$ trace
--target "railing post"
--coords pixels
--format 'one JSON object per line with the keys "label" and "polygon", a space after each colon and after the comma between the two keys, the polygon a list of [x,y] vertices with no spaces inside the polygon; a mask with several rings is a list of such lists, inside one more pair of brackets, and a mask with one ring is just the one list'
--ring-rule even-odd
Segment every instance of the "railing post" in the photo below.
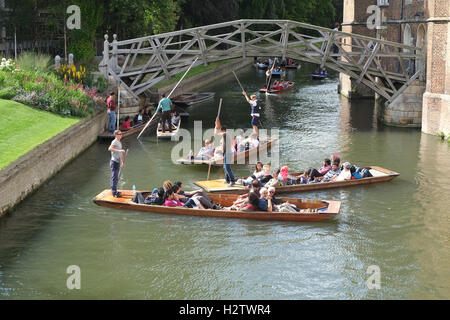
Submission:
{"label": "railing post", "polygon": [[61,61],[61,57],[58,55],[56,55],[55,58],[55,70],[58,70],[60,67]]}
{"label": "railing post", "polygon": [[118,55],[117,38],[117,34],[113,34],[112,51],[112,56],[111,69],[116,73],[117,73],[118,65]]}
{"label": "railing post", "polygon": [[74,56],[71,52],[68,56],[68,59],[69,67],[73,67],[72,66],[74,63]]}
{"label": "railing post", "polygon": [[107,79],[108,77],[109,69],[108,71],[109,59],[109,47],[108,36],[106,33],[104,36],[105,40],[104,43],[103,58],[99,65],[99,70],[103,76]]}
{"label": "railing post", "polygon": [[245,37],[245,28],[244,23],[241,23],[240,27],[241,35],[242,52],[243,59],[246,59],[246,54]]}

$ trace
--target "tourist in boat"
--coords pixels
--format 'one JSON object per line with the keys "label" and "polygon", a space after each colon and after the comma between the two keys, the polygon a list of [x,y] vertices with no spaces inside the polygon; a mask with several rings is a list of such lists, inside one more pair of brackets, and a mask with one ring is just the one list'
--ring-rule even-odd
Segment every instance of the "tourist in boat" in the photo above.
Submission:
{"label": "tourist in boat", "polygon": [[332,163],[332,168],[322,177],[316,177],[314,181],[315,182],[329,182],[335,177],[339,175],[341,171],[339,167],[339,163],[340,162],[336,161]]}
{"label": "tourist in boat", "polygon": [[161,188],[158,188],[156,193],[153,193],[145,198],[144,203],[145,204],[152,205],[150,204],[159,205],[163,205],[165,201],[164,196],[164,192],[165,194],[164,188],[160,187]]}
{"label": "tourist in boat", "polygon": [[311,169],[310,172],[309,177],[311,181],[315,179],[317,177],[321,177],[325,175],[330,169],[331,171],[331,160],[327,158],[325,158],[324,161],[323,166],[317,170],[318,169]]}
{"label": "tourist in boat", "polygon": [[226,127],[221,125],[219,118],[217,116],[215,126],[215,135],[221,136],[221,141],[223,156],[223,166],[225,175],[225,179],[227,183],[229,183],[228,187],[232,187],[235,183],[235,179],[233,173],[231,169],[231,164],[234,159],[232,144],[232,138],[231,134],[227,131]]}
{"label": "tourist in boat", "polygon": [[247,199],[248,201],[243,205],[240,208],[241,211],[256,211],[258,210],[259,198],[257,193],[253,191],[250,191],[248,194]]}
{"label": "tourist in boat", "polygon": [[269,187],[268,190],[270,197],[271,195],[272,203],[275,205],[279,205],[281,204],[281,200],[276,198],[275,195],[275,188],[273,187]]}
{"label": "tourist in boat", "polygon": [[120,130],[125,131],[129,130],[131,128],[131,124],[130,117],[128,116],[126,116],[123,123],[122,124],[120,128]]}
{"label": "tourist in boat", "polygon": [[143,117],[143,122],[145,122],[149,121],[152,116],[151,114],[150,107],[151,106],[147,106],[146,108],[145,106]]}
{"label": "tourist in boat", "polygon": [[108,133],[113,134],[116,127],[116,115],[115,111],[119,109],[119,108],[115,103],[115,92],[111,92],[109,97],[107,99],[107,106],[108,122],[107,129]]}
{"label": "tourist in boat", "polygon": [[251,176],[246,179],[238,179],[237,182],[238,184],[242,184],[244,186],[250,185],[251,184],[253,180],[257,180],[264,175],[263,166],[262,162],[260,162],[258,161],[255,166],[255,170]]}
{"label": "tourist in boat", "polygon": [[211,209],[218,209],[218,207],[203,190],[200,189],[188,192],[183,191],[182,188],[182,182],[179,182],[179,181],[174,183],[174,188],[175,196],[182,202],[186,203],[189,199],[193,199],[194,202],[198,205],[197,203],[200,202],[202,208]]}
{"label": "tourist in boat", "polygon": [[244,151],[253,149],[258,147],[259,145],[259,140],[257,139],[257,135],[254,133],[252,133],[248,138],[243,140],[240,144],[238,148],[240,149],[238,150],[244,149]]}
{"label": "tourist in boat", "polygon": [[264,187],[260,189],[260,198],[258,202],[258,209],[261,211],[273,212],[273,208],[272,197],[270,196],[267,188]]}
{"label": "tourist in boat", "polygon": [[205,146],[201,148],[197,154],[193,154],[190,159],[201,160],[210,160],[214,155],[214,148],[211,143],[210,140],[206,139],[205,142]]}
{"label": "tourist in boat", "polygon": [[[157,113],[160,109],[162,112],[161,120],[162,126],[162,132],[164,133],[166,128],[165,124],[167,120],[169,124],[171,120],[170,111],[171,113],[172,104],[171,100],[164,95],[166,94],[162,94],[162,97],[158,104],[156,111]],[[168,126],[170,127],[168,128],[170,133],[172,132],[172,126]]]}
{"label": "tourist in boat", "polygon": [[351,180],[352,175],[350,170],[351,168],[351,164],[348,162],[344,162],[342,171],[336,176],[332,178],[332,181],[336,182],[340,181]]}
{"label": "tourist in boat", "polygon": [[263,168],[263,172],[262,176],[258,179],[260,185],[263,186],[272,179],[271,169],[270,165],[264,165]]}
{"label": "tourist in boat", "polygon": [[245,145],[243,145],[241,144],[244,139],[245,141],[244,130],[242,129],[238,129],[238,134],[235,138],[235,149],[237,153],[245,151]]}
{"label": "tourist in boat", "polygon": [[309,170],[304,170],[304,171],[300,176],[300,184],[306,184],[311,183],[309,182],[313,180],[313,178],[312,180],[310,176],[311,170],[312,169],[307,169]]}
{"label": "tourist in boat", "polygon": [[280,170],[279,168],[272,170],[272,178],[263,186],[267,188],[272,187],[279,187],[284,185],[284,182],[280,174]]}
{"label": "tourist in boat", "polygon": [[178,111],[174,111],[171,115],[171,122],[175,127],[179,127],[178,126],[180,119],[180,113],[179,115]]}
{"label": "tourist in boat", "polygon": [[164,205],[167,207],[181,207],[185,205],[185,204],[176,198],[174,193],[173,190],[174,189],[170,189],[165,191],[165,200]]}
{"label": "tourist in boat", "polygon": [[114,133],[115,138],[112,142],[108,149],[111,153],[111,158],[110,162],[111,174],[110,184],[112,195],[117,198],[121,196],[120,192],[117,191],[117,187],[119,175],[120,168],[124,166],[124,156],[125,150],[122,149],[122,145],[120,141],[122,137],[122,132],[119,130],[115,130]]}
{"label": "tourist in boat", "polygon": [[173,187],[173,183],[169,180],[167,180],[163,182],[163,188],[165,192],[172,189]]}
{"label": "tourist in boat", "polygon": [[260,114],[261,108],[259,107],[256,95],[251,95],[249,99],[246,92],[244,91],[242,92],[250,106],[251,106],[251,115],[252,119],[251,124],[253,128],[253,131],[256,135],[258,138],[258,127],[260,123]]}
{"label": "tourist in boat", "polygon": [[135,115],[133,122],[133,126],[138,126],[142,124],[144,119],[144,109],[140,109],[137,115]]}

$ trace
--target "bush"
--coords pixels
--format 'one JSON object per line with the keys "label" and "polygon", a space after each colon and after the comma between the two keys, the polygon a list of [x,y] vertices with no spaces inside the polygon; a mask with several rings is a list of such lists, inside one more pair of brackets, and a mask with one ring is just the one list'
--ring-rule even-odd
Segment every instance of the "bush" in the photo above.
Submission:
{"label": "bush", "polygon": [[0,89],[0,99],[10,100],[11,99],[17,95],[17,91],[14,88],[10,87],[5,87],[7,88]]}
{"label": "bush", "polygon": [[16,69],[14,61],[11,59],[6,60],[6,58],[2,58],[0,62],[0,71],[7,72],[14,72]]}
{"label": "bush", "polygon": [[90,61],[95,57],[96,52],[95,47],[94,47],[92,42],[89,41],[84,39],[79,39],[81,40],[74,41],[69,47],[69,52],[73,53],[76,60],[85,62]]}
{"label": "bush", "polygon": [[51,57],[48,55],[32,52],[25,52],[20,55],[17,60],[17,64],[21,70],[32,71],[48,72],[51,70],[53,62]]}

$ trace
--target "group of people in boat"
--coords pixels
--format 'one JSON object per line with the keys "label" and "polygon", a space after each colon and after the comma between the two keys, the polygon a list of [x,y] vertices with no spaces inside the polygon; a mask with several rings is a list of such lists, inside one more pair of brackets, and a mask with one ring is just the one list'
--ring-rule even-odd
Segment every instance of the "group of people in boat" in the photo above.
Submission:
{"label": "group of people in boat", "polygon": [[228,210],[251,211],[262,211],[273,212],[277,211],[284,212],[299,212],[300,210],[295,205],[288,202],[283,202],[275,197],[275,188],[271,187],[267,188],[261,187],[257,184],[252,185],[249,193],[238,197],[231,206],[225,207],[212,201],[210,197],[202,190],[196,190],[189,192],[184,192],[182,182],[177,182],[173,183],[168,180],[164,182],[162,187],[156,188],[149,195],[144,198],[141,192],[136,192],[131,201],[141,204],[166,206],[167,207],[179,207],[199,209]]}
{"label": "group of people in boat", "polygon": [[325,67],[321,68],[320,67],[318,68],[314,71],[312,73],[313,76],[327,76],[327,71]]}
{"label": "group of people in boat", "polygon": [[302,175],[289,175],[289,169],[287,166],[271,169],[270,165],[264,165],[260,162],[256,163],[255,170],[251,176],[247,178],[237,180],[237,184],[250,187],[256,184],[261,187],[278,187],[297,184],[304,184],[330,182],[334,182],[371,177],[372,175],[368,169],[352,165],[348,162],[340,163],[340,158],[337,156],[332,156],[332,160],[328,159],[329,158],[324,159],[323,165],[319,169],[311,168],[303,171]]}
{"label": "group of people in boat", "polygon": [[[204,146],[199,149],[198,153],[192,153],[187,157],[191,160],[217,160],[223,158],[224,148],[224,139],[220,139],[219,145],[215,147],[208,138],[204,142]],[[246,137],[243,129],[237,129],[237,135],[232,138],[231,149],[233,155],[239,153],[259,147],[259,141],[257,135],[253,132],[247,137]]]}

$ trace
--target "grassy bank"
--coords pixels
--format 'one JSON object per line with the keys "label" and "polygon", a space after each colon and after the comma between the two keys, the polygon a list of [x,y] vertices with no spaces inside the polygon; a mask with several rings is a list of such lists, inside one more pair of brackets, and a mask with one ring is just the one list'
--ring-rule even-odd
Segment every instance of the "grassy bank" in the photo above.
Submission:
{"label": "grassy bank", "polygon": [[72,125],[78,122],[80,118],[64,117],[59,115],[29,107],[14,101],[4,100],[0,99],[0,169],[6,166],[35,147],[41,144]]}

